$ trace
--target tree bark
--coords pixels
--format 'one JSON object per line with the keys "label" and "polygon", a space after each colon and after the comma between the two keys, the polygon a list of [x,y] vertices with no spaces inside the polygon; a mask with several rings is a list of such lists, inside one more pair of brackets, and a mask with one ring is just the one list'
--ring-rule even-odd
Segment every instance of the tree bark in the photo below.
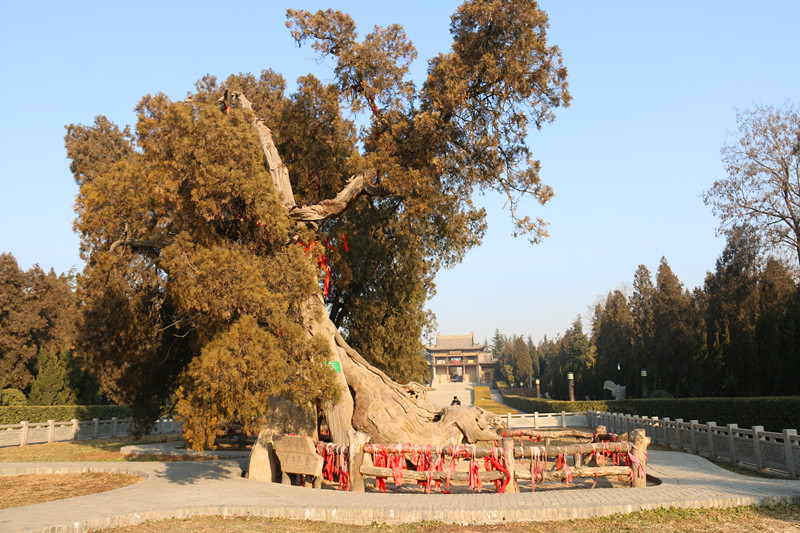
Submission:
{"label": "tree bark", "polygon": [[467,443],[497,439],[500,425],[496,416],[478,407],[453,406],[440,410],[427,401],[427,390],[417,382],[401,385],[393,381],[381,371],[370,364],[346,343],[329,318],[322,297],[318,295],[309,300],[304,311],[304,325],[309,335],[323,337],[332,351],[332,359],[341,365],[342,373],[336,375],[342,397],[339,403],[325,406],[324,411],[333,441],[344,445],[349,444],[348,430],[354,429],[369,434],[373,443],[406,443],[439,445]]}

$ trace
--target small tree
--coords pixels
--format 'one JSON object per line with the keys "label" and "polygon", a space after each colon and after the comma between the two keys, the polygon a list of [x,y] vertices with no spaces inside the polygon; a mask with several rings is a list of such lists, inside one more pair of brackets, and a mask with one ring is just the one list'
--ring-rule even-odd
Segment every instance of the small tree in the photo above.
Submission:
{"label": "small tree", "polygon": [[31,389],[28,402],[32,405],[71,405],[77,403],[77,396],[71,385],[68,369],[69,353],[63,352],[59,355],[52,354],[41,347],[38,352],[38,373],[31,385]]}

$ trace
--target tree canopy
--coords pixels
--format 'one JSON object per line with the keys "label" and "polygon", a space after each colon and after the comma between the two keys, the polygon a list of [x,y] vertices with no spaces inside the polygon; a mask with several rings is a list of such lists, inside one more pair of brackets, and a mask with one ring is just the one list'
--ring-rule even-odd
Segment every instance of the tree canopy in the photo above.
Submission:
{"label": "tree canopy", "polygon": [[722,149],[722,157],[728,177],[715,181],[713,186],[706,192],[705,200],[720,218],[723,230],[733,234],[742,223],[756,227],[766,241],[775,250],[788,249],[789,253],[795,256],[800,266],[800,114],[796,106],[787,101],[783,106],[758,105],[737,114],[737,129],[733,137]]}
{"label": "tree canopy", "polygon": [[[298,46],[306,44],[335,63],[330,85],[311,75],[299,78],[296,92],[286,95],[284,78],[267,68],[258,76],[238,74],[221,81],[209,75],[181,102],[160,94],[145,96],[136,108],[138,119],[134,131],[98,117],[92,126],[67,125],[66,146],[79,191],[76,224],[87,265],[77,284],[84,307],[81,345],[104,380],[104,390],[116,401],[133,404],[135,415],[145,422],[156,415],[165,398],[180,386],[179,408],[187,419],[189,441],[198,446],[209,445],[214,422],[237,416],[249,431],[257,428],[271,398],[286,397],[301,405],[341,405],[358,429],[376,431],[368,407],[348,407],[349,386],[360,403],[369,405],[369,395],[355,384],[354,367],[372,368],[340,338],[340,334],[378,368],[363,383],[378,379],[393,394],[417,396],[416,391],[392,386],[390,376],[402,381],[422,376],[420,335],[432,318],[423,310],[437,270],[457,263],[484,236],[485,211],[473,203],[474,192],[496,190],[507,196],[518,232],[535,242],[547,234],[545,222],[517,214],[519,199],[531,196],[544,204],[551,196],[527,145],[528,128],[552,121],[554,108],[570,104],[559,48],[546,43],[547,15],[532,1],[472,0],[464,3],[451,18],[452,49],[429,60],[427,80],[418,88],[408,76],[408,66],[417,54],[400,26],[377,27],[360,39],[351,16],[332,10],[311,12],[288,10],[287,25]],[[432,424],[437,415],[418,399],[419,415]],[[341,359],[343,378],[325,363]]]}
{"label": "tree canopy", "polygon": [[[73,359],[69,353],[74,347],[78,314],[77,303],[72,286],[72,276],[68,274],[57,275],[52,269],[46,273],[38,264],[25,271],[20,269],[14,256],[3,252],[0,256],[0,388],[11,387],[23,391],[28,390],[40,364],[37,354],[42,350],[52,353],[64,352],[63,362]],[[69,363],[79,373],[80,362],[73,361]]]}

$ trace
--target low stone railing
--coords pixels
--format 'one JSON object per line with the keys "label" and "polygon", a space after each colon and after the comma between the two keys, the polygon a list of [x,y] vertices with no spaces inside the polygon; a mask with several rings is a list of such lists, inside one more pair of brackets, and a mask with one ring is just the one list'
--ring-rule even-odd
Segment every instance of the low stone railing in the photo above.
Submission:
{"label": "low stone railing", "polygon": [[671,420],[667,418],[651,417],[603,412],[591,412],[596,423],[605,425],[610,432],[620,433],[643,429],[652,442],[715,459],[727,461],[738,467],[760,472],[769,471],[785,475],[790,479],[798,479],[800,475],[800,437],[795,429],[786,429],[781,432],[766,432],[763,426],[755,426],[749,429],[737,427],[737,423],[719,427],[714,421],[702,424],[695,420],[686,422],[682,419]]}
{"label": "low stone railing", "polygon": [[[80,421],[76,419],[65,422],[58,422],[51,420],[41,423],[32,423],[25,421],[18,424],[0,425],[0,446],[24,446],[30,444],[50,443],[60,441],[69,441],[123,437],[129,435],[129,425],[127,420],[114,418],[107,420],[102,420],[95,418],[90,421]],[[177,432],[181,431],[181,424],[174,419],[161,417],[155,424],[151,434],[160,434]]]}
{"label": "low stone railing", "polygon": [[510,429],[527,428],[537,429],[578,427],[583,428],[594,427],[592,413],[588,411],[580,412],[568,412],[562,411],[559,413],[509,413],[500,417],[506,422],[506,427]]}

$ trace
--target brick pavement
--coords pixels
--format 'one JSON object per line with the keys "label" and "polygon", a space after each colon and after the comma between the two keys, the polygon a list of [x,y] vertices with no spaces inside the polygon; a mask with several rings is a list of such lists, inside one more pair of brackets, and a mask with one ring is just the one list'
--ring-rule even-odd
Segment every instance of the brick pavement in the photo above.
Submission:
{"label": "brick pavement", "polygon": [[775,480],[738,475],[718,467],[702,458],[684,453],[651,451],[649,456],[648,473],[662,481],[661,485],[638,489],[555,490],[543,492],[499,495],[492,493],[449,495],[349,493],[326,490],[323,497],[313,489],[252,481],[241,477],[241,468],[237,461],[102,463],[0,463],[0,476],[37,472],[108,471],[136,473],[146,478],[140,483],[108,492],[0,511],[0,532],[84,532],[90,529],[137,523],[141,521],[203,515],[251,515],[362,524],[377,522],[395,523],[431,520],[457,524],[493,524],[514,521],[560,520],[598,516],[662,507],[724,507],[754,504],[762,505],[784,502],[800,503],[800,481]]}

